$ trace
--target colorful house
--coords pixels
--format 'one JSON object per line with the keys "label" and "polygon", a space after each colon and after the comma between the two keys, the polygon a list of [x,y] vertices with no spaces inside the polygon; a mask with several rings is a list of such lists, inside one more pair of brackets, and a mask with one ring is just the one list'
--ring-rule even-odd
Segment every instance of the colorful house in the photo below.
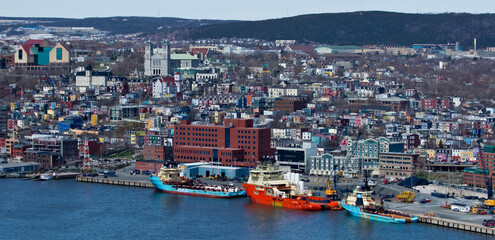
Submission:
{"label": "colorful house", "polygon": [[27,40],[26,43],[19,46],[15,54],[14,59],[15,67],[24,69],[29,70],[49,70],[60,69],[69,70],[70,56],[70,51],[67,46],[62,43],[58,43],[54,46],[50,46],[49,43],[43,40]]}

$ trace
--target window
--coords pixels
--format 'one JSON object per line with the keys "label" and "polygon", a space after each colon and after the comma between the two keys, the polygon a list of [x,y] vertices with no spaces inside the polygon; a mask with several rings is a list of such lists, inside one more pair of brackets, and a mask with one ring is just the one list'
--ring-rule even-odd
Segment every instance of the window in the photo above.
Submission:
{"label": "window", "polygon": [[22,60],[23,56],[23,50],[21,49],[19,49],[18,54],[18,59],[21,60]]}
{"label": "window", "polygon": [[62,48],[57,48],[56,51],[56,59],[58,60],[62,60]]}

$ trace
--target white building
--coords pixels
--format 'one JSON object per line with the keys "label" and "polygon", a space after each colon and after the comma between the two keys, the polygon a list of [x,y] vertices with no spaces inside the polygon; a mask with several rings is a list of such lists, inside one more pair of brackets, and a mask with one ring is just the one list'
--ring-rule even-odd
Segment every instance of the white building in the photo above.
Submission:
{"label": "white building", "polygon": [[145,49],[144,66],[145,70],[144,74],[147,76],[158,75],[168,75],[169,73],[170,46],[168,42],[164,42],[161,49],[154,50],[151,42],[147,42],[145,45]]}
{"label": "white building", "polygon": [[298,96],[302,95],[304,90],[299,88],[273,88],[271,87],[268,89],[269,97],[274,97],[293,96]]}
{"label": "white building", "polygon": [[163,42],[162,48],[158,48],[154,49],[151,42],[147,42],[145,45],[145,53],[144,66],[145,70],[144,74],[147,76],[159,75],[162,76],[171,75],[179,69],[188,69],[199,66],[200,61],[198,58],[187,53],[175,54],[171,54],[170,50],[170,46],[168,42]]}
{"label": "white building", "polygon": [[177,85],[174,80],[174,77],[167,77],[165,78],[158,78],[153,84],[153,89],[152,94],[153,92],[153,98],[157,98],[174,97],[177,92]]}
{"label": "white building", "polygon": [[86,67],[85,71],[77,72],[76,75],[76,86],[79,87],[86,87],[107,86],[107,82],[108,80],[112,75],[112,73],[108,71],[101,72],[92,70],[92,67],[88,66],[90,67]]}
{"label": "white building", "polygon": [[297,147],[276,147],[276,160],[283,170],[288,171],[306,173],[311,169],[311,157],[317,155],[317,144],[310,142],[303,142],[301,146]]}

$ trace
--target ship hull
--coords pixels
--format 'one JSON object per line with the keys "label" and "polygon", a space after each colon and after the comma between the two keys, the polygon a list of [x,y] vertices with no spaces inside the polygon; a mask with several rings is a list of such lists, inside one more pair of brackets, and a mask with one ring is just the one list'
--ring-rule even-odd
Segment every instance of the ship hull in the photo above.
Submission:
{"label": "ship hull", "polygon": [[160,192],[171,194],[185,195],[194,196],[206,197],[215,198],[231,198],[242,197],[246,196],[246,191],[229,192],[221,191],[213,191],[198,189],[183,188],[172,185],[164,184],[158,177],[154,176],[150,176],[150,180],[154,187],[155,191]]}
{"label": "ship hull", "polygon": [[364,218],[377,221],[392,223],[406,223],[417,222],[418,218],[413,216],[411,217],[395,218],[393,217],[376,214],[367,213],[362,211],[360,207],[353,206],[346,204],[345,205],[345,200],[342,200],[342,205],[344,209],[348,211],[351,215],[358,217]]}
{"label": "ship hull", "polygon": [[294,209],[303,210],[313,211],[320,210],[336,210],[340,209],[339,203],[326,198],[310,197],[312,198],[307,197],[306,199],[312,199],[308,200],[289,198],[285,198],[265,195],[265,191],[263,186],[259,186],[246,183],[244,183],[243,186],[246,190],[247,195],[248,195],[252,202],[259,204],[270,205],[278,207]]}

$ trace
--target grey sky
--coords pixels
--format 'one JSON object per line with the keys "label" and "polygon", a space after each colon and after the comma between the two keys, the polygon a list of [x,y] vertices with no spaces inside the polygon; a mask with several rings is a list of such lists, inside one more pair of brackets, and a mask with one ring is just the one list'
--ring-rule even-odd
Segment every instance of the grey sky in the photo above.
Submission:
{"label": "grey sky", "polygon": [[377,10],[416,13],[469,12],[474,13],[495,13],[495,0],[368,0],[287,0],[283,1],[275,0],[178,0],[174,1],[162,0],[89,0],[80,1],[66,0],[23,0],[21,4],[16,1],[1,1],[0,6],[0,16],[21,17],[68,17],[79,18],[92,17],[127,16],[176,17],[198,19],[222,19],[255,20],[283,17],[314,13],[344,12]]}

